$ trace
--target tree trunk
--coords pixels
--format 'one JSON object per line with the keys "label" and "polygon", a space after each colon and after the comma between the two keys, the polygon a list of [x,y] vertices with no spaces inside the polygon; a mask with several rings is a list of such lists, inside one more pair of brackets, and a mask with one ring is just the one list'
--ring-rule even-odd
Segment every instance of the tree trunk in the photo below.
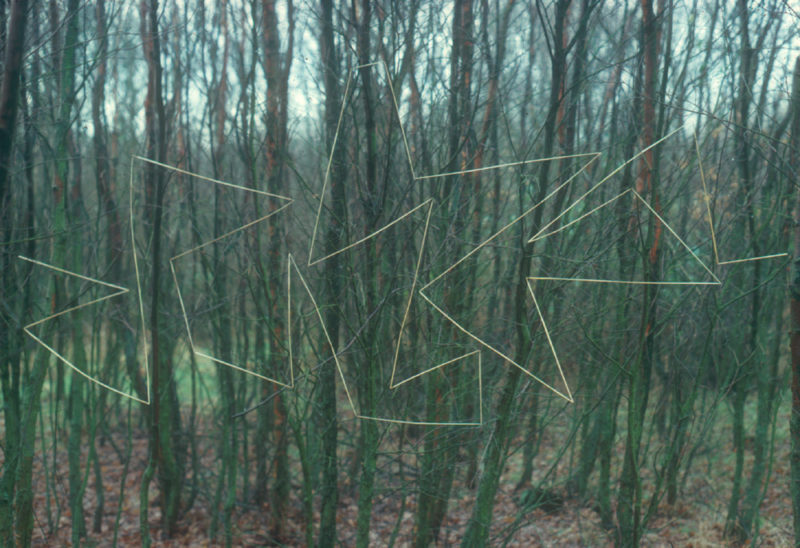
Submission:
{"label": "tree trunk", "polygon": [[[152,242],[151,253],[149,329],[151,335],[152,395],[150,422],[150,452],[148,465],[143,476],[140,494],[140,525],[144,544],[148,547],[150,543],[148,522],[149,484],[154,472],[158,473],[163,528],[167,536],[173,536],[181,507],[181,494],[184,477],[184,449],[176,387],[173,376],[171,349],[169,336],[161,325],[163,301],[166,293],[165,283],[162,279],[164,256],[162,246],[164,237],[162,228],[164,199],[166,183],[163,169],[147,162],[143,169],[145,200],[145,230]],[[166,117],[163,99],[160,35],[158,24],[158,0],[142,0],[140,7],[141,36],[148,69],[147,92],[145,100],[145,124],[147,157],[166,164]]]}
{"label": "tree trunk", "polygon": [[[239,465],[238,458],[238,423],[235,419],[236,403],[234,384],[234,370],[228,366],[217,364],[221,402],[221,418],[222,431],[220,438],[218,482],[213,506],[215,510],[211,525],[211,539],[216,537],[217,517],[221,512],[225,546],[230,547],[233,542],[233,527],[232,518],[236,495],[236,484]],[[223,46],[221,66],[215,89],[211,90],[209,124],[214,144],[213,153],[214,179],[224,179],[224,167],[226,163],[226,108],[228,85],[228,64],[230,48],[230,37],[228,29],[227,1],[218,2],[215,21],[221,29]],[[233,362],[233,339],[234,319],[227,311],[227,307],[220,307],[211,315],[214,326],[214,351],[224,362]],[[230,301],[227,258],[223,246],[214,244],[210,271],[207,275],[211,281],[208,290],[218,304]],[[214,238],[219,238],[230,230],[230,226],[225,222],[223,210],[226,192],[219,184],[214,186]],[[219,41],[219,36],[212,36],[211,40]]]}
{"label": "tree trunk", "polygon": [[[371,10],[371,0],[362,0],[360,18],[354,13],[357,30],[357,41],[361,81],[363,87],[364,129],[367,136],[365,182],[365,193],[361,196],[365,214],[365,237],[375,229],[381,214],[382,199],[387,190],[377,188],[377,131],[375,117],[373,70],[365,65],[370,62],[371,50],[370,40]],[[358,489],[358,513],[356,546],[367,547],[370,541],[370,528],[378,448],[378,423],[372,420],[361,420],[362,461]],[[359,382],[362,388],[359,392],[360,414],[372,417],[376,416],[376,396],[379,373],[377,369],[380,359],[377,350],[377,339],[379,332],[376,322],[369,322],[365,328],[363,336],[365,351]],[[375,310],[377,303],[378,270],[377,266],[378,254],[375,237],[365,242],[364,283],[366,310]]]}
{"label": "tree trunk", "polygon": [[[0,84],[0,220],[0,236],[5,242],[11,239],[14,221],[9,183],[11,153],[16,124],[25,40],[25,29],[28,12],[27,0],[15,0],[11,4],[8,22],[3,16],[3,72]],[[13,506],[19,450],[21,418],[20,395],[20,329],[2,328],[0,332],[0,386],[2,390],[5,425],[4,444],[5,457],[0,484],[0,544],[10,546],[14,544],[14,510]],[[0,302],[11,302],[10,296],[16,285],[14,270],[11,266],[11,250],[7,246],[2,252],[2,282],[0,289]],[[0,316],[3,326],[19,325],[8,317],[5,306]],[[32,414],[30,409],[24,413]]]}
{"label": "tree trunk", "polygon": [[[333,148],[342,98],[339,80],[339,62],[334,39],[333,14],[333,0],[321,0],[322,22],[320,45],[325,96],[325,122],[326,150],[330,150],[333,157],[329,182],[332,196],[332,220],[325,237],[326,255],[341,248],[345,229],[346,209],[344,182],[344,143]],[[320,489],[321,511],[318,543],[320,547],[333,547],[336,543],[336,515],[338,500],[338,480],[337,444],[338,424],[336,398],[336,373],[333,363],[328,363],[319,372],[319,397],[318,424],[321,430],[322,444],[322,484]],[[339,254],[326,260],[325,281],[328,302],[339,302],[342,285],[342,276]],[[332,307],[327,310],[324,320],[333,347],[327,350],[332,353],[336,353],[339,337],[339,311]]]}
{"label": "tree trunk", "polygon": [[[791,386],[792,398],[791,433],[792,446],[791,453],[791,486],[790,490],[793,508],[793,521],[795,537],[795,545],[800,547],[800,196],[795,205],[794,217],[795,221],[794,242],[795,253],[794,260],[794,278],[790,289],[791,299],[790,303],[792,320],[791,343],[792,377]],[[791,167],[794,174],[800,173],[800,55],[795,62],[791,103],[792,119],[791,142]]]}
{"label": "tree trunk", "polygon": [[8,190],[9,164],[19,102],[19,93],[22,70],[22,66],[25,43],[25,28],[29,9],[27,0],[14,0],[11,5],[8,29],[7,41],[4,45],[3,74],[0,86],[0,205],[6,207],[6,199]]}
{"label": "tree trunk", "polygon": [[[286,54],[282,56],[278,22],[274,0],[264,0],[262,25],[264,40],[264,68],[267,80],[266,144],[267,170],[267,191],[276,194],[284,194],[286,183],[286,166],[288,159],[288,82],[293,53],[294,25],[293,4],[290,0],[287,7],[288,43]],[[269,238],[268,295],[270,325],[269,332],[269,366],[271,371],[276,371],[278,367],[287,357],[283,351],[285,327],[279,308],[282,296],[280,290],[281,258],[285,253],[284,246],[285,232],[282,228],[285,220],[271,216],[266,223]],[[271,524],[272,535],[277,542],[283,542],[283,529],[290,486],[290,478],[288,456],[288,410],[283,397],[277,387],[272,388],[277,391],[273,406],[275,450],[273,469],[272,509]],[[275,201],[270,201],[270,212],[278,207]]]}

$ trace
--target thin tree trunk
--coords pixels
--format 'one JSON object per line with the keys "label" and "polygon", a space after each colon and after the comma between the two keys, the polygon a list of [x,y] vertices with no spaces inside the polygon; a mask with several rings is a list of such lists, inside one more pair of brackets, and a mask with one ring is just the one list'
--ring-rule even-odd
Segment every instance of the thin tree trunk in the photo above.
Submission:
{"label": "thin tree trunk", "polygon": [[[791,299],[790,303],[792,320],[791,325],[791,342],[792,376],[791,386],[792,396],[792,411],[790,427],[792,444],[791,455],[791,485],[790,490],[793,508],[793,522],[795,537],[795,546],[800,546],[800,197],[798,197],[794,209],[795,228],[794,235],[794,276],[791,287]],[[800,173],[800,55],[795,62],[791,105],[792,113],[791,148],[791,171],[796,174]]]}
{"label": "thin tree trunk", "polygon": [[[28,12],[27,0],[15,0],[11,3],[8,21],[3,16],[3,72],[0,84],[0,220],[0,234],[4,241],[9,241],[13,227],[12,203],[9,188],[10,160],[18,110],[25,40],[25,29]],[[14,510],[13,506],[21,437],[21,413],[31,415],[32,409],[23,410],[20,406],[20,357],[19,348],[21,329],[2,328],[0,332],[0,388],[3,394],[5,427],[4,442],[5,457],[0,485],[0,544],[10,546],[14,544]],[[10,250],[2,250],[2,283],[0,289],[0,300],[8,303],[16,285],[15,272],[11,265]],[[0,314],[4,326],[19,325],[8,317],[5,306]],[[29,539],[30,529],[25,536]]]}
{"label": "thin tree trunk", "polygon": [[[215,510],[221,506],[225,546],[230,547],[233,541],[233,528],[232,517],[235,500],[238,468],[238,425],[233,416],[236,412],[236,402],[234,386],[234,371],[229,367],[217,363],[221,401],[221,425],[219,475],[214,504]],[[228,63],[230,48],[230,38],[228,29],[227,4],[224,0],[217,5],[217,22],[221,29],[223,43],[222,64],[210,104],[209,121],[212,130],[214,178],[224,179],[226,110],[228,83]],[[233,361],[232,329],[234,320],[226,311],[228,307],[219,307],[213,315],[215,352],[223,360],[229,363]],[[229,286],[225,253],[221,245],[214,245],[209,277],[212,281],[208,289],[217,303],[229,302]],[[226,192],[218,185],[214,187],[214,238],[218,238],[230,230],[223,218],[222,209]],[[212,539],[216,537],[217,512],[215,512],[210,535]],[[218,36],[212,36],[211,40],[218,40]]]}
{"label": "thin tree trunk", "polygon": [[[750,525],[740,511],[740,504],[744,479],[744,408],[747,397],[747,393],[757,365],[752,362],[759,359],[758,342],[759,327],[758,322],[761,305],[760,279],[761,261],[754,261],[752,265],[754,276],[750,298],[751,303],[750,312],[749,332],[743,348],[748,358],[743,362],[741,370],[736,373],[733,389],[734,396],[733,407],[733,433],[736,458],[731,496],[728,505],[725,529],[726,536],[737,538],[743,540],[749,535]],[[755,255],[759,254],[754,225],[755,220],[750,195],[753,189],[753,167],[750,160],[750,148],[748,132],[749,114],[758,55],[758,51],[751,46],[749,20],[749,8],[746,0],[738,0],[737,7],[738,17],[740,21],[740,40],[738,86],[738,94],[734,99],[736,121],[735,130],[735,153],[736,165],[740,181],[740,195],[747,208],[746,230]]]}
{"label": "thin tree trunk", "polygon": [[[448,162],[445,171],[452,172],[467,169],[473,161],[471,137],[475,136],[471,126],[472,79],[474,44],[474,15],[473,0],[454,0],[454,7],[452,45],[450,57],[450,86],[448,102]],[[416,524],[415,546],[422,547],[437,542],[440,528],[446,513],[455,472],[455,458],[458,452],[458,443],[446,443],[441,436],[431,435],[426,437],[419,479],[419,490]],[[471,176],[454,175],[446,178],[442,198],[450,215],[442,230],[459,235],[465,228],[463,216],[451,214],[465,207],[470,197],[467,184],[475,180]],[[428,420],[446,422],[448,412],[442,396],[447,389],[441,375],[428,376],[426,391],[426,404]],[[443,291],[447,309],[451,311],[463,309],[465,302],[464,295],[470,292],[451,290],[449,286]],[[460,256],[460,245],[451,241],[447,247],[446,258]],[[448,325],[446,335],[454,340],[458,332],[454,326]],[[464,288],[466,281],[459,272],[460,279],[447,285]]]}
{"label": "thin tree trunk", "polygon": [[[148,163],[144,168],[145,209],[146,231],[152,237],[151,258],[149,328],[151,336],[152,395],[150,422],[151,433],[149,462],[143,477],[140,493],[140,526],[143,542],[148,547],[150,543],[148,520],[149,485],[154,472],[158,472],[163,527],[167,536],[173,536],[181,507],[181,494],[184,477],[184,454],[176,387],[173,376],[171,351],[168,337],[160,323],[165,289],[162,279],[164,256],[162,252],[163,236],[162,226],[165,185],[163,169]],[[145,100],[145,126],[148,157],[162,163],[166,163],[166,117],[163,99],[160,35],[158,25],[158,0],[142,0],[140,7],[141,31],[144,53],[148,68],[147,93]]]}
{"label": "thin tree trunk", "polygon": [[13,0],[10,12],[7,41],[4,46],[3,72],[2,81],[0,85],[0,204],[5,208],[8,189],[9,165],[19,102],[19,93],[22,71],[22,66],[25,43],[25,28],[29,9],[27,0]]}
{"label": "thin tree trunk", "polygon": [[[753,261],[752,266],[753,278],[751,284],[750,324],[749,328],[751,365],[757,391],[757,411],[754,431],[753,462],[740,513],[740,523],[748,536],[753,536],[754,543],[758,533],[759,506],[764,496],[765,483],[769,480],[771,451],[770,424],[774,420],[778,372],[778,359],[772,359],[762,350],[761,333],[769,333],[768,329],[760,328],[763,321],[769,322],[769,316],[765,312],[774,311],[773,317],[779,322],[783,313],[778,306],[769,306],[769,294],[761,290],[763,274],[767,264],[762,261]],[[747,165],[744,189],[747,193],[746,209],[748,237],[752,256],[761,256],[763,229],[758,225],[759,217],[754,204],[759,178],[756,173],[749,173],[758,169],[758,163],[751,160],[749,150],[753,146],[747,133],[748,103],[752,102],[759,54],[772,24],[768,22],[761,28],[755,45],[748,53],[746,78],[749,82],[747,93],[742,95],[742,121],[737,127],[744,148],[741,159]],[[772,79],[773,58],[772,54],[761,76],[765,88]],[[757,104],[758,110],[754,113],[756,127],[761,127],[764,114],[764,94]],[[766,180],[778,180],[777,176],[766,172]],[[741,9],[746,7],[743,1]],[[773,50],[777,49],[773,43]]]}
{"label": "thin tree trunk", "polygon": [[[358,51],[365,117],[364,128],[367,138],[365,185],[365,192],[361,199],[365,210],[366,234],[372,233],[381,214],[381,196],[385,196],[386,190],[377,188],[377,137],[372,70],[365,65],[370,61],[371,50],[370,45],[371,0],[363,0],[361,7],[361,17],[356,19]],[[362,457],[358,495],[358,514],[356,546],[368,547],[370,539],[370,528],[375,479],[378,444],[378,431],[377,422],[363,419],[360,423],[362,439]],[[374,322],[369,322],[365,329],[363,337],[366,350],[360,376],[361,391],[359,395],[361,414],[376,417],[376,395],[379,372],[375,369],[381,358],[377,355],[376,342],[379,330]],[[377,267],[378,253],[375,237],[365,243],[365,289],[366,310],[371,311],[377,307]]]}
{"label": "thin tree trunk", "polygon": [[[55,158],[55,211],[65,216],[65,226],[78,220],[76,215],[80,209],[80,195],[73,192],[69,205],[67,199],[67,189],[69,174],[69,156],[73,156],[70,145],[73,107],[75,92],[76,59],[78,43],[79,21],[78,14],[79,0],[70,0],[64,19],[66,25],[60,71],[59,94],[60,111],[57,123],[58,131]],[[77,546],[86,533],[83,505],[81,450],[82,443],[84,379],[77,373],[71,372],[68,405],[69,429],[68,450],[70,506],[72,523],[72,543]],[[73,361],[83,367],[88,366],[82,340],[81,313],[77,311],[71,315],[72,355]],[[69,241],[58,239],[56,246],[62,246],[64,259],[69,256],[72,270],[80,270],[82,266],[82,245],[80,240]],[[79,173],[74,175],[75,185],[79,185]],[[59,260],[57,264],[65,264]]]}
{"label": "thin tree trunk", "polygon": [[[278,20],[274,0],[264,0],[262,24],[264,40],[264,67],[267,80],[266,147],[268,192],[284,195],[286,184],[286,164],[288,160],[288,81],[293,56],[294,26],[293,1],[287,3],[287,47],[285,55],[280,54],[281,45]],[[268,221],[269,249],[268,295],[270,326],[269,349],[269,368],[274,372],[287,356],[282,350],[286,327],[278,308],[282,298],[280,290],[281,258],[284,254],[284,219],[270,217]],[[273,404],[275,451],[273,469],[272,509],[271,524],[272,534],[276,541],[283,542],[283,529],[290,486],[288,451],[288,411],[283,395],[278,391]],[[272,200],[270,207],[273,212],[279,206]]]}
{"label": "thin tree trunk", "polygon": [[[337,147],[333,147],[342,99],[339,80],[339,62],[334,39],[333,14],[333,0],[321,0],[322,22],[320,47],[325,95],[325,124],[326,150],[330,150],[333,157],[330,180],[332,221],[325,236],[325,249],[328,254],[340,249],[345,230],[346,208],[344,182],[344,143],[339,143]],[[318,423],[320,427],[322,440],[322,484],[320,488],[321,510],[318,546],[331,547],[336,544],[336,513],[339,493],[337,484],[338,474],[337,444],[338,424],[336,398],[336,371],[332,364],[327,364],[319,372],[319,398]],[[342,285],[342,276],[339,254],[326,260],[325,281],[328,302],[339,302]],[[339,338],[339,311],[332,307],[327,311],[324,320],[333,348],[328,349],[331,353],[336,352]]]}

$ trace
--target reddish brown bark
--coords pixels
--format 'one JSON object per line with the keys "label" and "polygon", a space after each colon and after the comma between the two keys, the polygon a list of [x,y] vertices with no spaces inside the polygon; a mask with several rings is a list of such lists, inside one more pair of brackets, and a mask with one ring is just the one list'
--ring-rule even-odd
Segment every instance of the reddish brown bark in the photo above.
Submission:
{"label": "reddish brown bark", "polygon": [[[264,71],[267,79],[266,148],[266,171],[268,191],[278,194],[284,194],[286,165],[288,154],[288,79],[292,61],[294,29],[293,3],[289,1],[287,7],[287,51],[282,57],[278,18],[274,0],[262,0],[263,15],[262,22],[264,57]],[[272,512],[271,527],[273,536],[277,539],[283,538],[283,526],[289,490],[288,475],[288,429],[286,405],[276,386],[271,388],[277,391],[273,405],[273,431],[275,450],[273,467]],[[270,330],[270,369],[275,370],[282,354],[285,325],[277,305],[280,301],[280,261],[284,253],[282,220],[271,217],[268,221],[269,248],[268,252],[269,270],[268,278]],[[273,199],[268,207],[272,213],[280,206]]]}
{"label": "reddish brown bark", "polygon": [[[162,274],[164,260],[162,227],[164,198],[166,183],[163,171],[149,163],[143,170],[145,197],[145,219],[148,232],[152,234],[149,327],[151,338],[152,373],[151,462],[142,484],[143,503],[147,503],[147,489],[154,465],[158,473],[163,526],[168,536],[174,534],[181,506],[181,494],[184,477],[184,441],[180,433],[180,414],[172,408],[178,402],[176,388],[172,378],[172,357],[167,345],[162,353],[161,342],[166,340],[161,323],[164,291]],[[161,44],[159,28],[159,9],[157,0],[143,0],[140,4],[140,31],[148,75],[145,108],[146,156],[166,164],[167,139],[166,134],[166,116],[163,98],[163,68],[161,62]],[[142,511],[142,529],[146,528],[147,512]]]}
{"label": "reddish brown bark", "polygon": [[[657,79],[656,74],[658,66],[658,34],[652,0],[641,0],[644,49],[644,74],[643,125],[641,135],[641,148],[647,148],[654,142],[655,126],[655,99]],[[660,213],[660,203],[658,193],[653,187],[654,152],[651,148],[641,157],[639,174],[636,181],[636,190],[641,195],[650,194],[653,208]],[[657,217],[654,221],[654,234],[649,254],[650,263],[654,265],[657,261],[662,226]]]}

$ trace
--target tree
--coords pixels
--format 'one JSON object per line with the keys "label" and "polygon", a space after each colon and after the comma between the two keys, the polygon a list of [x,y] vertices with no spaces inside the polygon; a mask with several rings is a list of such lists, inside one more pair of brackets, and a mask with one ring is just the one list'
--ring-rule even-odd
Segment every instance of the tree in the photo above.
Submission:
{"label": "tree", "polygon": [[[22,77],[22,64],[25,47],[25,28],[29,10],[27,0],[16,0],[11,3],[7,27],[5,17],[0,22],[4,31],[3,52],[3,73],[0,85],[0,216],[3,220],[1,233],[3,240],[8,241],[13,229],[12,202],[9,190],[13,141],[19,107],[20,84]],[[6,456],[0,481],[0,543],[9,545],[13,543],[14,501],[17,473],[17,462],[21,432],[22,409],[20,405],[20,349],[21,326],[4,311],[1,317],[3,327],[0,334],[0,384],[2,389],[6,430],[5,441]],[[10,302],[16,283],[9,250],[5,248],[2,252],[2,264],[3,280],[0,298],[3,302]],[[28,436],[32,439],[32,428],[35,423],[35,411],[26,407],[25,412]],[[30,504],[23,504],[20,510],[26,512],[30,513]],[[30,502],[32,493],[22,493],[26,500]],[[33,521],[27,520],[31,527]]]}
{"label": "tree", "polygon": [[[166,283],[161,279],[164,271],[163,231],[162,227],[164,198],[166,184],[164,171],[148,162],[144,169],[145,212],[146,230],[152,240],[151,253],[149,309],[150,350],[153,367],[152,388],[153,400],[149,417],[150,435],[149,459],[142,481],[140,494],[141,508],[140,524],[144,545],[150,546],[148,517],[149,499],[149,485],[154,474],[158,471],[163,524],[168,536],[174,533],[181,508],[181,497],[184,480],[184,462],[185,452],[168,336],[161,326]],[[142,0],[139,11],[141,40],[148,69],[147,90],[145,101],[145,116],[147,157],[165,165],[167,152],[166,117],[163,94],[160,35],[157,0]]]}
{"label": "tree", "polygon": [[[147,464],[138,495],[142,544],[167,536],[196,542],[366,545],[379,533],[382,544],[513,544],[549,522],[532,509],[558,512],[564,500],[577,499],[598,512],[588,527],[620,546],[645,543],[656,515],[689,522],[678,510],[692,506],[699,471],[705,467],[726,495],[706,502],[727,515],[727,535],[757,543],[769,535],[761,515],[778,479],[784,376],[794,373],[792,391],[800,401],[800,269],[788,304],[780,291],[794,223],[800,106],[789,107],[790,53],[800,22],[783,2],[534,0],[351,2],[278,0],[94,2],[14,0],[0,3],[0,384],[4,427],[0,433],[0,543],[88,544],[114,529],[112,544],[130,540],[130,484]],[[74,374],[26,336],[21,326],[87,299],[98,289],[74,278],[45,274],[18,254],[118,284],[142,290],[35,328],[54,350],[105,382],[152,399],[152,407],[131,403]],[[699,268],[689,251],[723,282],[711,288],[655,286]],[[800,410],[793,410],[793,488],[800,484]],[[565,402],[546,390],[562,384],[561,367],[575,402]],[[634,188],[657,213],[623,199],[609,200]],[[575,283],[590,271],[593,281],[647,281],[652,285]],[[792,321],[792,369],[782,338]],[[719,452],[722,432],[732,432],[732,452]],[[528,243],[545,225],[546,239]]]}
{"label": "tree", "polygon": [[[496,405],[497,424],[488,448],[484,472],[479,484],[476,502],[462,545],[469,546],[485,544],[488,539],[489,527],[492,522],[493,508],[510,441],[514,434],[513,421],[513,412],[521,371],[518,367],[510,367]],[[564,34],[571,0],[559,0],[555,6],[554,32],[550,62],[550,89],[547,116],[543,129],[544,141],[541,157],[546,158],[554,156],[557,132],[561,117],[565,89],[567,44]],[[541,326],[537,323],[528,331],[528,279],[535,244],[527,242],[532,234],[536,234],[542,225],[543,207],[534,211],[529,225],[521,224],[519,239],[521,249],[517,266],[514,294],[514,315],[516,330],[515,363],[526,363],[530,355],[532,334]],[[550,161],[542,162],[538,175],[538,185],[534,203],[541,203],[550,189],[549,181]]]}
{"label": "tree", "polygon": [[[328,228],[325,239],[325,249],[328,254],[340,249],[344,238],[346,208],[344,191],[345,169],[342,147],[334,147],[337,130],[337,122],[342,99],[339,81],[340,62],[334,38],[333,13],[333,1],[321,0],[321,32],[320,39],[321,65],[325,94],[324,119],[326,149],[332,153],[330,181],[333,221]],[[336,542],[336,517],[338,498],[338,463],[337,450],[338,426],[336,396],[336,373],[331,363],[319,372],[319,385],[318,422],[322,440],[322,482],[320,487],[321,511],[318,545],[322,547],[334,546]],[[326,261],[326,289],[328,298],[335,303],[341,295],[342,272],[338,255]],[[339,335],[339,316],[336,310],[331,308],[324,319],[334,347],[328,350],[336,353]]]}
{"label": "tree", "polygon": [[[620,480],[620,491],[618,500],[619,540],[623,546],[639,546],[642,534],[642,493],[640,473],[640,447],[654,361],[654,342],[653,329],[657,318],[658,286],[646,285],[643,296],[638,355],[631,367],[628,377],[628,420],[624,462]],[[655,110],[660,32],[652,0],[643,0],[641,4],[642,14],[641,54],[644,66],[644,72],[642,105],[641,148],[648,149],[656,140],[656,123]],[[661,209],[654,167],[657,167],[653,150],[649,149],[641,159],[636,188],[641,195],[648,195],[657,212]],[[650,249],[644,266],[645,280],[649,282],[658,281],[659,242],[662,228],[659,218],[649,224],[645,239]]]}
{"label": "tree", "polygon": [[[791,288],[791,299],[792,327],[790,340],[791,344],[792,368],[792,402],[791,431],[792,441],[791,464],[792,481],[790,490],[793,504],[794,528],[795,539],[800,539],[800,262],[796,261],[800,253],[800,229],[795,228],[795,256],[794,277]],[[792,94],[791,159],[793,172],[800,173],[800,56],[795,60]],[[797,206],[793,215],[797,218],[798,213]]]}
{"label": "tree", "polygon": [[[268,192],[281,195],[285,192],[289,155],[288,129],[289,109],[289,79],[294,53],[294,31],[295,19],[293,2],[289,0],[287,4],[287,44],[285,53],[281,53],[280,31],[274,0],[263,0],[264,71],[267,79],[266,148]],[[285,231],[282,226],[282,220],[270,218],[268,222],[269,251],[268,278],[269,295],[267,300],[270,309],[268,314],[271,319],[269,345],[270,370],[275,370],[278,364],[286,355],[281,349],[285,335],[285,326],[280,315],[280,294],[281,258],[285,253],[283,242]],[[282,530],[286,515],[286,504],[289,492],[288,429],[287,406],[277,388],[273,406],[275,446],[273,492],[272,501],[273,517],[272,526],[273,536],[280,541],[283,535]],[[277,207],[273,201],[270,206],[273,212]]]}

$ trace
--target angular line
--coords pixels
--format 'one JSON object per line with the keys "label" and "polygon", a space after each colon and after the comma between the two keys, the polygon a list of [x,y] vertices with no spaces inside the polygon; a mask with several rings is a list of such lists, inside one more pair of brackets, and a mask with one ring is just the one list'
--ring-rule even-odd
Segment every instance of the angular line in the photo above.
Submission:
{"label": "angular line", "polygon": [[[482,372],[479,351],[474,351],[437,365],[398,382],[395,382],[402,340],[419,277],[419,273],[424,253],[434,200],[430,198],[375,232],[321,259],[317,260],[310,264],[316,264],[329,258],[349,250],[375,237],[382,232],[423,208],[427,208],[422,240],[420,245],[413,278],[400,328],[398,333],[389,385],[389,389],[393,390],[410,381],[460,360],[478,353],[478,393],[480,422],[464,422],[460,421],[442,422],[413,421],[365,415],[360,413],[351,396],[340,362],[336,360],[337,367],[346,391],[349,402],[357,419],[372,420],[396,424],[407,424],[435,426],[478,426],[482,424]],[[315,302],[314,303],[318,316],[324,327],[324,322]]]}
{"label": "angular line", "polygon": [[739,259],[720,261],[718,252],[718,248],[711,209],[711,196],[707,187],[696,131],[693,136],[698,163],[705,200],[708,220],[710,230],[715,263],[719,266],[737,264],[747,262],[784,257],[789,257],[788,253],[780,253]]}
{"label": "angular line", "polygon": [[[529,162],[539,162],[586,157],[592,157],[579,170],[548,194],[539,202],[528,209],[487,239],[474,248],[449,267],[426,284],[420,291],[425,290],[454,269],[467,259],[497,238],[503,233],[546,202],[568,184],[569,184],[598,158],[600,157],[600,153],[585,153],[575,155],[563,156],[533,160]],[[480,168],[481,170],[493,168],[492,166],[485,168]]]}
{"label": "angular line", "polygon": [[[349,250],[373,238],[413,214],[413,213],[429,204],[433,200],[429,198],[423,202],[379,229],[360,239],[346,246],[323,257],[308,263],[309,267],[314,266],[324,261]],[[430,210],[428,214],[430,216]]]}
{"label": "angular line", "polygon": [[[131,162],[131,198],[131,223],[132,237],[134,237],[133,200],[133,164],[135,160],[147,163],[184,175],[217,185],[256,195],[286,201],[283,205],[256,219],[248,222],[221,235],[192,247],[169,258],[170,268],[178,299],[192,352],[196,355],[210,360],[218,364],[229,367],[290,389],[293,385],[293,381],[289,384],[248,369],[244,366],[223,360],[198,349],[195,344],[183,296],[178,279],[176,261],[188,255],[254,226],[281,212],[294,203],[292,198],[252,188],[242,186],[194,173],[150,159],[134,155]],[[136,270],[137,284],[139,288],[140,310],[142,317],[143,333],[146,333],[138,263],[134,245],[134,261]],[[290,375],[293,380],[293,373],[290,366]]]}
{"label": "angular line", "polygon": [[387,83],[391,93],[394,109],[402,137],[406,156],[413,181],[418,179],[415,174],[407,137],[401,119],[397,99],[388,67],[385,62],[374,62],[355,67],[349,72],[343,95],[341,108],[332,145],[327,164],[322,189],[319,195],[319,202],[308,253],[307,267],[311,267],[366,241],[398,222],[425,204],[420,204],[410,211],[367,236],[357,241],[318,259],[314,259],[314,249],[327,190],[334,156],[349,95],[354,73],[360,68],[376,66],[380,64],[383,66]]}
{"label": "angular line", "polygon": [[124,392],[105,383],[98,378],[88,374],[32,332],[31,328],[42,324],[71,312],[94,305],[129,292],[127,288],[83,275],[46,263],[20,255],[20,259],[45,268],[92,283],[116,290],[112,293],[78,305],[72,306],[34,322],[28,324],[23,327],[24,332],[52,354],[83,377],[112,392],[146,405],[150,405],[149,370],[147,361],[145,361],[146,389],[147,399],[141,399],[137,395]]}
{"label": "angular line", "polygon": [[637,285],[721,285],[721,281],[714,273],[697,255],[654,208],[637,192],[630,187],[583,215],[559,228],[548,233],[538,238],[540,240],[558,233],[630,193],[636,199],[654,215],[668,231],[683,247],[691,256],[711,277],[713,281],[645,281],[610,279],[602,279],[546,276],[529,276],[528,279],[535,280],[567,281],[589,283],[603,283]]}
{"label": "angular line", "polygon": [[495,348],[464,327],[423,293],[421,288],[419,293],[430,305],[458,329],[465,334],[501,358],[517,368],[537,382],[538,382],[562,398],[572,403],[574,402],[570,395],[565,394],[536,375],[515,362],[515,360]]}
{"label": "angular line", "polygon": [[[335,150],[337,146],[346,107],[350,95],[354,74],[358,69],[382,65],[400,130],[406,157],[413,182],[438,176],[418,177],[415,172],[407,137],[400,115],[399,105],[388,66],[385,62],[377,61],[357,66],[348,73],[337,125],[326,168],[308,253],[307,266],[312,267],[368,241],[422,209],[427,208],[423,237],[415,267],[411,290],[406,304],[395,350],[389,386],[390,391],[405,383],[472,354],[470,353],[441,364],[396,383],[397,366],[402,338],[417,285],[434,201],[430,198],[364,237],[320,258],[314,258],[314,250],[329,182]],[[342,369],[337,359],[337,367],[345,387],[350,404],[358,418],[402,424],[455,425],[477,425],[474,423],[431,423],[363,416],[357,412],[346,383]],[[479,401],[482,402],[482,382],[480,378],[480,356],[479,358]],[[321,322],[322,315],[317,311]],[[482,422],[482,407],[480,411]]]}
{"label": "angular line", "polygon": [[358,419],[370,420],[394,424],[400,424],[422,426],[457,426],[474,427],[483,425],[482,371],[481,356],[480,350],[474,350],[430,368],[414,375],[390,387],[394,389],[408,382],[419,378],[436,370],[441,369],[456,362],[477,354],[478,363],[477,372],[479,408],[479,414],[478,421],[422,421],[388,418],[357,414]]}
{"label": "angular line", "polygon": [[[320,309],[312,292],[297,266],[292,254],[288,254],[288,261],[294,268],[311,301],[323,331],[324,336],[333,355],[333,358],[343,384],[348,402],[354,415],[358,417],[359,415],[355,406],[351,395],[340,363],[334,346],[322,316]],[[292,342],[290,338],[290,353],[292,346]]]}
{"label": "angular line", "polygon": [[619,172],[626,166],[653,148],[683,129],[683,126],[681,126],[645,148],[621,164],[588,190],[557,216],[553,219],[528,240],[528,243],[532,243],[537,240],[545,237],[549,234],[543,234],[548,228],[554,224],[575,207],[598,188]]}
{"label": "angular line", "polygon": [[550,333],[540,307],[536,298],[534,290],[530,283],[530,279],[526,279],[526,284],[533,299],[535,307],[548,343],[554,358],[561,378],[566,388],[568,399],[570,402],[574,402],[573,398],[562,367],[551,338]]}
{"label": "angular line", "polygon": [[[581,168],[550,192],[540,201],[528,209],[470,251],[441,273],[435,277],[419,290],[419,295],[440,314],[463,333],[481,345],[520,370],[562,398],[570,402],[574,402],[572,395],[566,382],[566,393],[561,391],[520,365],[516,361],[499,350],[462,325],[439,306],[425,293],[429,288],[455,269],[461,264],[496,239],[507,230],[544,204],[559,192],[562,188],[571,183],[593,163],[599,158],[600,153],[585,153],[572,155],[524,161],[530,163],[579,158],[588,158]],[[471,172],[488,170],[507,166],[503,165],[500,166],[490,166],[469,171]]]}

